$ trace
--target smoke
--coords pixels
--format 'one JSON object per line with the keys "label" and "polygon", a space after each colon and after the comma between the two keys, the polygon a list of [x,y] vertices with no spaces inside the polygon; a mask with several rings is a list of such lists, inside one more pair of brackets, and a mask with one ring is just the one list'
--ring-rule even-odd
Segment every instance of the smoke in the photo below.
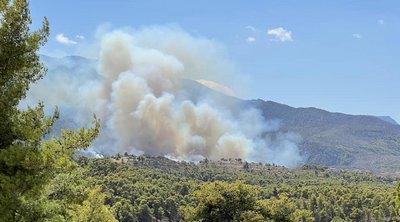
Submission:
{"label": "smoke", "polygon": [[[97,153],[111,154],[127,152],[137,154],[162,155],[177,159],[189,160],[231,158],[241,158],[253,161],[273,162],[287,166],[295,166],[302,160],[296,145],[299,138],[292,134],[279,132],[279,122],[266,121],[259,110],[250,108],[243,110],[232,104],[217,102],[210,96],[197,92],[200,96],[196,101],[190,100],[183,92],[188,89],[183,79],[199,80],[218,83],[233,79],[239,81],[241,76],[236,73],[233,65],[227,60],[222,46],[215,42],[201,37],[195,37],[177,28],[163,27],[153,27],[137,31],[113,31],[102,36],[98,60],[86,65],[86,69],[77,69],[73,74],[65,70],[52,73],[41,82],[31,88],[26,104],[41,99],[48,105],[59,105],[63,113],[75,123],[81,126],[86,124],[94,112],[102,121],[101,135],[92,147]],[[99,74],[92,74],[96,66]],[[220,88],[232,89],[219,84]],[[53,61],[50,66],[55,66]]]}

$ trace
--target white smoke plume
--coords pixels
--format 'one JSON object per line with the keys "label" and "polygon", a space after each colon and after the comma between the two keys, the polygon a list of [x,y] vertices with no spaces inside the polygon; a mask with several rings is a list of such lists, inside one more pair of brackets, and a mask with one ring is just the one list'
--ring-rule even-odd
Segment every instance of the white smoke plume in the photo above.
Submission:
{"label": "white smoke plume", "polygon": [[199,37],[195,37],[177,28],[153,27],[133,32],[113,31],[102,37],[98,60],[92,63],[97,64],[99,75],[87,74],[87,70],[74,70],[78,73],[51,73],[41,82],[30,90],[27,101],[43,100],[47,105],[59,105],[64,112],[78,124],[86,124],[93,112],[102,120],[101,134],[93,148],[96,152],[107,154],[121,153],[125,152],[139,154],[162,155],[177,159],[189,160],[231,158],[242,158],[251,161],[273,162],[287,166],[295,166],[302,160],[296,145],[298,138],[291,134],[279,132],[279,124],[266,121],[257,109],[250,109],[231,112],[231,106],[217,103],[206,95],[202,95],[198,101],[192,101],[182,96],[182,79],[205,80],[218,82],[239,77],[233,67],[225,57],[221,46],[213,41]]}

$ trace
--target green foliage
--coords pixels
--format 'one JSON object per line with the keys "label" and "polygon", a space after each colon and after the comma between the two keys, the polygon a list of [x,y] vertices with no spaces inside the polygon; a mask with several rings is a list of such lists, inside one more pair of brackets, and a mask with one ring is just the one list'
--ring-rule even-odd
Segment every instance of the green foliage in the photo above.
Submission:
{"label": "green foliage", "polygon": [[84,201],[82,206],[80,206],[77,210],[75,215],[73,221],[82,222],[112,222],[117,221],[113,216],[113,210],[108,207],[104,205],[106,195],[101,193],[100,187],[96,187],[96,188],[90,191],[87,200]]}
{"label": "green foliage", "polygon": [[252,221],[358,221],[380,221],[385,220],[399,221],[399,215],[396,206],[396,187],[393,183],[394,178],[378,176],[367,173],[357,173],[344,171],[330,170],[325,167],[318,167],[317,172],[315,167],[310,166],[305,169],[294,169],[290,170],[283,167],[264,164],[248,163],[247,169],[243,169],[243,162],[237,160],[211,161],[202,161],[198,164],[173,161],[162,157],[132,156],[126,155],[117,159],[113,158],[97,159],[82,161],[82,166],[89,170],[91,176],[107,195],[106,204],[114,207],[118,221],[155,221],[159,220],[180,221],[208,221],[216,218],[221,220]]}
{"label": "green foliage", "polygon": [[15,128],[24,124],[24,119],[20,119],[15,117],[23,115],[17,108],[19,101],[24,98],[28,89],[30,84],[42,78],[46,71],[40,60],[38,53],[39,48],[47,41],[49,34],[49,23],[45,17],[42,28],[34,32],[30,32],[31,18],[27,0],[3,0],[0,4],[0,65],[0,122],[2,123],[0,126],[0,149],[10,146],[15,140],[22,140],[24,141],[26,134],[20,134]]}
{"label": "green foliage", "polygon": [[27,1],[19,0],[12,1],[6,0],[0,2],[0,11],[1,15],[0,22],[0,103],[0,151],[0,213],[0,220],[9,221],[21,220],[25,211],[17,210],[24,206],[30,208],[29,199],[33,198],[35,194],[40,193],[41,187],[45,182],[52,164],[46,160],[46,155],[41,150],[41,140],[51,127],[58,116],[57,110],[53,117],[45,117],[43,104],[39,104],[37,108],[29,108],[24,111],[18,110],[17,106],[20,100],[24,98],[31,82],[35,82],[43,76],[45,69],[39,61],[38,51],[40,46],[46,42],[49,34],[49,27],[47,19],[44,20],[42,28],[38,31],[31,33],[29,27],[31,20]]}
{"label": "green foliage", "polygon": [[291,219],[292,215],[295,211],[295,203],[291,200],[283,193],[276,197],[271,198],[266,200],[259,201],[260,204],[262,208],[265,212],[265,214],[268,214],[272,220],[285,222],[286,221],[292,221]]}
{"label": "green foliage", "polygon": [[0,5],[0,129],[0,221],[90,221],[83,219],[74,219],[77,212],[84,217],[88,209],[107,221],[113,221],[112,213],[107,206],[103,205],[104,196],[97,189],[90,191],[91,182],[87,181],[87,173],[76,164],[73,158],[78,150],[87,148],[97,136],[99,131],[99,121],[94,117],[94,127],[89,129],[81,129],[77,131],[63,130],[61,137],[46,141],[44,139],[60,115],[57,109],[52,116],[45,116],[44,105],[40,102],[37,107],[28,107],[24,110],[17,109],[21,99],[25,98],[29,85],[41,79],[46,72],[45,67],[41,64],[38,52],[39,48],[47,41],[49,34],[49,23],[45,17],[42,28],[34,32],[30,31],[31,20],[28,0],[1,0]]}
{"label": "green foliage", "polygon": [[270,199],[259,199],[260,195],[261,187],[245,184],[241,181],[233,183],[217,182],[204,184],[201,188],[193,193],[192,204],[185,206],[181,208],[185,221],[276,221],[287,222],[294,221],[299,222],[304,221],[306,222],[315,221],[311,211],[305,210],[296,210],[295,202],[291,201],[284,193],[278,196]]}
{"label": "green foliage", "polygon": [[315,220],[315,218],[313,216],[311,211],[302,209],[296,209],[293,213],[291,217],[292,217],[292,221],[301,222],[314,222]]}
{"label": "green foliage", "polygon": [[194,192],[194,206],[187,206],[182,208],[183,213],[185,216],[185,221],[238,221],[245,218],[249,218],[250,215],[260,219],[266,219],[262,212],[263,212],[257,201],[257,189],[251,185],[247,185],[241,182],[233,183],[230,184],[225,182],[216,182],[203,185],[200,189]]}

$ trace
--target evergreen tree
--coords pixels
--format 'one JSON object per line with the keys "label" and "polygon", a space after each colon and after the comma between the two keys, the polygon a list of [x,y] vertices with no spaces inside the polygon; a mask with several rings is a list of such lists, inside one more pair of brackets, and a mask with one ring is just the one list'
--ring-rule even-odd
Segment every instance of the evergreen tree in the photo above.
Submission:
{"label": "evergreen tree", "polygon": [[224,182],[217,182],[203,185],[200,190],[196,191],[194,194],[195,206],[188,206],[182,209],[186,221],[236,221],[241,219],[239,218],[248,218],[250,215],[258,218],[262,217],[264,220],[264,216],[259,211],[256,198],[257,192],[254,188],[241,182],[231,184]]}
{"label": "evergreen tree", "polygon": [[[49,21],[45,18],[41,27],[38,31],[30,32],[31,19],[28,0],[0,0],[0,7],[0,155],[0,221],[62,221],[69,220],[75,211],[81,210],[75,205],[83,202],[88,191],[78,192],[79,196],[71,196],[70,190],[63,187],[51,187],[52,181],[62,175],[73,174],[77,168],[77,164],[72,159],[78,150],[87,148],[98,134],[99,122],[95,119],[94,128],[75,130],[63,130],[60,138],[55,138],[49,141],[43,139],[49,132],[54,123],[58,118],[59,114],[56,109],[53,116],[46,116],[44,112],[44,106],[41,102],[35,107],[28,107],[24,110],[18,109],[18,104],[25,97],[30,85],[43,77],[47,70],[40,61],[39,50],[46,42],[49,36]],[[103,209],[104,205],[98,211],[105,218],[109,218],[111,212]],[[69,204],[70,211],[61,209],[65,203]],[[93,193],[89,193],[89,202],[83,203],[90,203]]]}
{"label": "evergreen tree", "polygon": [[104,205],[104,200],[105,202],[106,195],[101,193],[101,191],[100,187],[96,187],[95,189],[91,190],[89,194],[88,199],[84,201],[82,206],[78,208],[74,218],[74,221],[81,222],[116,222],[117,220],[112,216],[113,214],[113,210],[108,207]]}
{"label": "evergreen tree", "polygon": [[[35,82],[42,78],[47,71],[41,62],[38,53],[39,48],[46,43],[49,35],[49,21],[45,18],[43,22],[42,28],[34,32],[30,32],[31,18],[27,0],[1,0],[0,4],[0,94],[0,129],[0,149],[5,149],[17,141],[27,141],[33,136],[28,133],[22,133],[14,128],[19,128],[23,124],[24,119],[17,118],[21,113],[17,108],[19,101],[24,98],[28,89],[30,84]],[[44,117],[37,115],[38,121],[30,121],[34,124],[42,124],[41,120],[51,124],[51,120],[45,121]],[[36,132],[38,137],[51,126],[47,124],[41,128],[43,132]],[[36,113],[34,110],[32,116],[41,111],[39,109]]]}

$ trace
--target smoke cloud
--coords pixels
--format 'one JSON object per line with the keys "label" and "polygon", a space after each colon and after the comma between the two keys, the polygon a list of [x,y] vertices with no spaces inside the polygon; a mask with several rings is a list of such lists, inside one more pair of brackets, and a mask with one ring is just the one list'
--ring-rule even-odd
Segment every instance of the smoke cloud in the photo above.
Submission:
{"label": "smoke cloud", "polygon": [[[49,106],[59,105],[63,114],[80,127],[88,123],[93,112],[101,119],[102,125],[101,134],[92,149],[101,154],[111,154],[127,152],[137,154],[162,155],[177,159],[188,160],[231,158],[242,158],[251,161],[273,162],[291,167],[296,165],[302,160],[296,145],[299,139],[295,134],[279,132],[279,122],[265,120],[260,111],[252,108],[240,109],[236,106],[215,101],[211,96],[202,93],[196,101],[189,99],[183,91],[188,90],[182,79],[199,80],[206,82],[225,83],[229,80],[240,78],[232,64],[227,60],[222,46],[215,42],[204,38],[193,36],[177,28],[163,27],[152,27],[137,31],[113,31],[102,36],[99,53],[99,59],[86,64],[84,69],[73,68],[74,74],[64,70],[49,74],[43,81],[32,87],[26,101],[27,105],[42,99]],[[58,65],[53,62],[46,63],[51,67]],[[219,88],[232,89],[219,84]]]}

